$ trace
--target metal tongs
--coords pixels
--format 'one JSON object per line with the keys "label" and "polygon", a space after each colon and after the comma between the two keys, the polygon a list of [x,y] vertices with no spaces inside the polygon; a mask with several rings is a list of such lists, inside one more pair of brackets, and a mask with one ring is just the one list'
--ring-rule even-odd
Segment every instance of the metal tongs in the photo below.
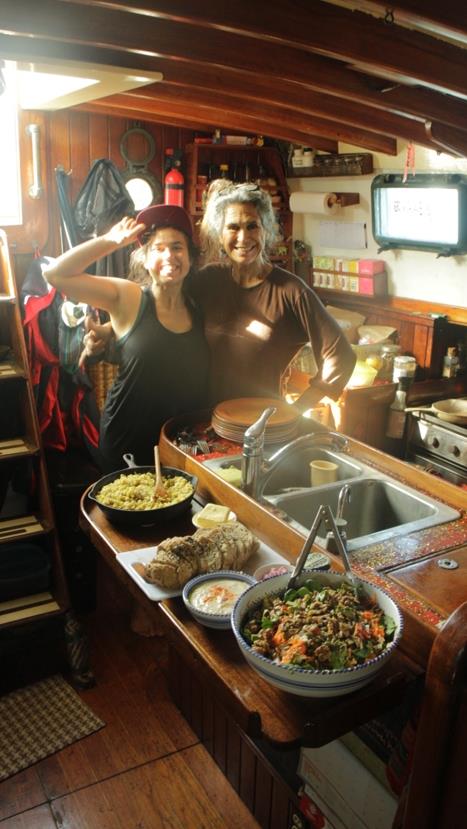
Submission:
{"label": "metal tongs", "polygon": [[302,571],[308,555],[317,535],[320,524],[323,521],[328,533],[331,533],[335,541],[336,547],[343,560],[346,573],[352,583],[355,583],[355,576],[351,569],[350,562],[344,541],[334,518],[331,508],[327,505],[320,505],[302,549],[298,557],[286,589],[290,589],[295,587],[298,578]]}

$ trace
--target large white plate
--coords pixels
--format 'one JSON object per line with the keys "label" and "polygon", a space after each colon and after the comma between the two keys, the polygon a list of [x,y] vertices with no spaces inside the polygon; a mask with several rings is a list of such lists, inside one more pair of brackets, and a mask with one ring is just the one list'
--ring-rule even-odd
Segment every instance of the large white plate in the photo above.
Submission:
{"label": "large white plate", "polygon": [[[131,551],[117,554],[116,559],[145,594],[150,599],[154,601],[161,601],[182,594],[182,590],[177,590],[169,591],[147,582],[144,579],[134,568],[134,564],[145,564],[152,560],[156,554],[158,547],[148,547],[146,548],[141,548]],[[259,566],[266,563],[277,564],[289,563],[286,559],[267,545],[261,542],[258,551],[248,559],[243,569],[243,571],[252,575]]]}

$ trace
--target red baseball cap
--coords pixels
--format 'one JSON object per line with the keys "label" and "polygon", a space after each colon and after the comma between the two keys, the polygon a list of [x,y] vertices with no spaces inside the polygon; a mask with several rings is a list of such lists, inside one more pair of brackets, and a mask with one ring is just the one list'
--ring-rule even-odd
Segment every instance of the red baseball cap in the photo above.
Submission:
{"label": "red baseball cap", "polygon": [[162,204],[148,207],[139,212],[136,218],[137,223],[144,223],[147,229],[137,237],[140,245],[144,245],[144,237],[148,231],[152,232],[159,228],[164,227],[174,228],[182,232],[192,240],[193,234],[193,229],[191,219],[189,215],[185,209],[179,206]]}

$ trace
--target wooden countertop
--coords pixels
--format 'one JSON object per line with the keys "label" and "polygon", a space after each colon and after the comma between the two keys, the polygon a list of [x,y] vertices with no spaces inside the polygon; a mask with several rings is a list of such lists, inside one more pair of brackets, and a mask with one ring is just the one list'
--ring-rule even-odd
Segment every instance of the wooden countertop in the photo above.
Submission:
{"label": "wooden countertop", "polygon": [[[353,456],[429,495],[444,501],[461,512],[461,518],[446,527],[423,531],[398,540],[392,545],[387,542],[352,556],[357,573],[392,591],[404,614],[404,633],[400,646],[383,672],[367,687],[351,695],[327,700],[303,700],[275,689],[258,677],[244,660],[231,631],[215,631],[199,626],[187,612],[180,597],[158,603],[149,600],[116,559],[117,553],[155,545],[169,535],[184,535],[193,532],[192,516],[205,498],[229,505],[255,534],[290,561],[294,561],[303,544],[302,535],[178,448],[170,440],[172,424],[166,424],[160,441],[161,459],[164,464],[184,469],[198,476],[198,504],[195,498],[188,513],[171,524],[139,529],[118,527],[109,523],[99,508],[83,495],[81,525],[112,570],[149,614],[162,625],[174,646],[210,684],[224,706],[247,733],[253,736],[262,735],[280,745],[304,744],[320,746],[395,705],[424,671],[440,622],[465,599],[463,566],[460,577],[449,581],[456,589],[448,587],[448,578],[444,578],[443,599],[435,589],[438,582],[429,560],[465,547],[467,542],[467,520],[465,516],[465,492],[416,468],[350,439],[349,450]],[[343,570],[341,560],[331,555],[333,569]]]}
{"label": "wooden countertop", "polygon": [[[402,701],[409,685],[415,683],[423,671],[401,652],[396,651],[386,667],[369,686],[347,696],[324,700],[306,700],[284,693],[265,682],[251,669],[242,656],[232,632],[211,630],[198,624],[186,610],[181,598],[172,598],[159,603],[149,600],[116,559],[118,553],[154,545],[167,536],[167,524],[145,528],[123,528],[110,524],[99,508],[84,493],[81,503],[81,524],[104,559],[118,578],[155,621],[163,626],[167,636],[189,664],[195,665],[197,675],[206,679],[226,710],[249,736],[263,736],[275,743],[285,746],[301,744],[318,746],[338,737]],[[191,522],[192,513],[200,507],[195,503],[186,515],[170,523],[170,535],[186,535],[194,529]]]}
{"label": "wooden countertop", "polygon": [[[353,439],[348,438],[348,449],[351,456],[405,484],[458,510],[461,516],[458,520],[375,544],[352,553],[352,565],[358,574],[388,591],[404,612],[405,632],[402,647],[413,661],[425,666],[436,633],[449,614],[440,607],[428,583],[417,592],[405,588],[403,584],[390,577],[392,571],[402,572],[405,567],[452,549],[467,545],[466,495],[465,491],[416,467]],[[198,476],[198,492],[206,499],[229,505],[236,512],[239,519],[262,539],[291,561],[294,561],[303,544],[303,535],[208,469],[194,457],[185,454],[171,440],[181,426],[176,419],[165,425],[160,438],[161,456],[166,464],[184,469]],[[457,608],[465,599],[460,580],[452,578],[450,582],[451,601]],[[331,556],[333,569],[344,570],[338,556]],[[189,425],[200,422],[200,417],[195,415]]]}

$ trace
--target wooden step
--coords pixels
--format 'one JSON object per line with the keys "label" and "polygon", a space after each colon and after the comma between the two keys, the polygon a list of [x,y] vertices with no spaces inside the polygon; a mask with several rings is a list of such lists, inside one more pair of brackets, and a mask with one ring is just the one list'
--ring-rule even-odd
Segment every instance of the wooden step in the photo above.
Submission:
{"label": "wooden step", "polygon": [[5,361],[0,363],[0,379],[7,379],[13,377],[24,377],[24,371],[19,364],[13,361]]}
{"label": "wooden step", "polygon": [[0,626],[22,621],[43,615],[60,611],[60,607],[49,591],[8,600],[0,603]]}
{"label": "wooden step", "polygon": [[0,544],[12,540],[17,540],[26,537],[45,533],[47,529],[38,517],[34,515],[29,515],[16,518],[0,521]]}
{"label": "wooden step", "polygon": [[5,457],[16,457],[22,455],[29,455],[34,454],[38,449],[22,438],[16,438],[14,439],[0,441],[0,460]]}

